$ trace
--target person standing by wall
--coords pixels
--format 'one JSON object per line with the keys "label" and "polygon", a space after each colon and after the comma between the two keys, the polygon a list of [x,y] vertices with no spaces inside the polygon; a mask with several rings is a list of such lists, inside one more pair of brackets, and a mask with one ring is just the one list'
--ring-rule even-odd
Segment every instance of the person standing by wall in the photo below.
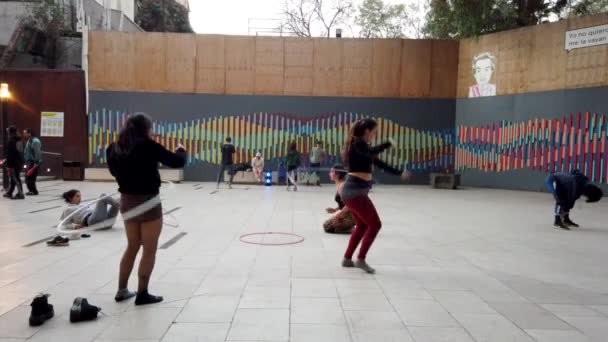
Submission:
{"label": "person standing by wall", "polygon": [[259,184],[262,182],[262,177],[264,169],[264,160],[261,153],[259,151],[255,156],[251,163],[251,166],[254,174]]}
{"label": "person standing by wall", "polygon": [[[10,183],[9,188],[3,196],[6,198],[19,200],[25,198],[20,177],[20,172],[24,162],[23,159],[23,155],[19,150],[17,145],[21,139],[17,133],[17,129],[14,125],[7,128],[8,140],[8,152],[5,163],[9,176]],[[13,197],[13,193],[16,187],[17,189],[17,194]]]}
{"label": "person standing by wall", "polygon": [[36,182],[40,166],[42,162],[42,147],[40,139],[34,136],[34,132],[32,128],[28,128],[23,131],[23,135],[26,141],[26,144],[24,150],[24,155],[26,166],[26,175],[25,180],[28,191],[27,196],[34,196],[39,194],[37,189]]}
{"label": "person standing by wall", "polygon": [[225,138],[225,144],[221,148],[221,164],[217,179],[217,188],[218,190],[223,175],[226,170],[229,174],[229,180],[228,185],[231,190],[234,175],[233,164],[233,157],[235,152],[236,152],[235,148],[232,143],[230,137]]}
{"label": "person standing by wall", "polygon": [[[316,185],[320,186],[320,182],[319,169],[322,162],[325,156],[325,152],[323,149],[321,141],[317,141],[310,154],[310,169],[309,180],[313,180]],[[308,180],[307,183],[311,183]]]}
{"label": "person standing by wall", "polygon": [[301,155],[298,151],[296,142],[291,142],[289,146],[289,150],[286,157],[287,175],[287,191],[291,191],[291,185],[293,182],[294,191],[298,191],[297,182],[297,170],[301,164]]}

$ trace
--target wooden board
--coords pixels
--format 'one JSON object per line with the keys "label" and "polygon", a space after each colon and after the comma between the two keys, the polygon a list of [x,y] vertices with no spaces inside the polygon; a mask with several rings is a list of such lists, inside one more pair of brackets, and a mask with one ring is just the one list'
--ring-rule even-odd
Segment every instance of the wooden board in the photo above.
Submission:
{"label": "wooden board", "polygon": [[243,94],[248,95],[254,93],[255,65],[255,37],[225,36],[225,42],[226,76],[226,94]]}
{"label": "wooden board", "polygon": [[566,52],[564,48],[565,42],[565,33],[567,26],[567,21],[561,21],[555,23],[540,25],[533,28],[533,38],[529,72],[528,75],[528,91],[531,92],[564,89],[566,85],[566,77],[565,73],[566,67]]}
{"label": "wooden board", "polygon": [[196,35],[196,73],[195,84],[197,93],[221,94],[225,94],[225,40],[224,36],[214,35]]}
{"label": "wooden board", "polygon": [[169,92],[184,93],[191,93],[195,92],[196,62],[196,35],[167,33],[166,36],[166,75],[167,89]]}
{"label": "wooden board", "polygon": [[341,96],[342,80],[342,61],[343,41],[339,39],[314,38],[313,83],[313,94],[320,96]]}
{"label": "wooden board", "polygon": [[[566,66],[566,88],[573,88],[601,86],[608,84],[608,44],[599,46],[577,49],[571,51],[567,53]],[[608,24],[608,16],[604,14],[600,15],[576,18],[568,21],[568,30],[574,30],[583,28]]]}
{"label": "wooden board", "polygon": [[528,87],[529,62],[531,58],[533,35],[525,30],[519,30],[518,34],[513,34],[513,32],[505,32],[491,36],[498,46],[497,56],[497,66],[495,71],[495,75],[497,90],[497,95],[523,93],[527,91]]}
{"label": "wooden board", "polygon": [[88,71],[89,90],[103,90],[108,89],[104,69],[104,62],[105,58],[104,53],[104,49],[106,37],[105,36],[106,32],[101,31],[89,32]]}
{"label": "wooden board", "polygon": [[304,38],[284,38],[284,63],[285,67],[284,74],[284,95],[291,95],[310,96],[313,92],[313,58],[314,44],[312,39]]}
{"label": "wooden board", "polygon": [[373,55],[373,45],[370,40],[352,39],[343,39],[342,72],[342,96],[368,96],[371,91],[372,76],[371,71]]}
{"label": "wooden board", "polygon": [[132,34],[135,44],[135,54],[131,59],[135,61],[135,89],[142,91],[167,91],[166,72],[166,48],[165,43],[166,37],[164,33],[155,33],[140,32]]}
{"label": "wooden board", "polygon": [[261,95],[283,95],[284,79],[284,39],[272,37],[256,37],[255,50],[255,88],[254,93]]}
{"label": "wooden board", "polygon": [[418,97],[429,97],[431,92],[430,85],[431,80],[430,76],[431,70],[431,52],[432,44],[431,40],[419,40],[407,39],[402,42],[400,96],[413,98]]}
{"label": "wooden board", "polygon": [[138,90],[135,80],[135,64],[136,60],[135,47],[135,35],[131,33],[114,32],[105,36],[103,69],[106,81],[104,83],[108,90],[127,91]]}
{"label": "wooden board", "polygon": [[431,46],[431,98],[454,98],[456,95],[458,73],[457,75],[459,55],[459,41],[447,40],[433,40]]}
{"label": "wooden board", "polygon": [[399,97],[401,90],[401,59],[402,41],[399,39],[374,39],[373,44],[372,86],[371,96],[378,97]]}

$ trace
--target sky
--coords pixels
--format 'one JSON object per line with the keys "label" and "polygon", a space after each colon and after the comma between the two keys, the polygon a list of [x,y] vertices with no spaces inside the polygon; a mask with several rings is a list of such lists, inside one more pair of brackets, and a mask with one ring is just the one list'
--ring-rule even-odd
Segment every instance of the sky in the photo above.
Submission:
{"label": "sky", "polygon": [[[191,11],[190,16],[190,21],[194,31],[198,33],[209,34],[248,35],[248,31],[250,21],[253,27],[276,27],[280,22],[280,13],[282,8],[283,0],[190,0],[189,2]],[[422,1],[424,0],[385,0],[385,3],[409,3]],[[256,20],[258,19],[271,19],[269,20]],[[344,36],[350,35],[345,32]],[[357,3],[362,0],[355,0]]]}

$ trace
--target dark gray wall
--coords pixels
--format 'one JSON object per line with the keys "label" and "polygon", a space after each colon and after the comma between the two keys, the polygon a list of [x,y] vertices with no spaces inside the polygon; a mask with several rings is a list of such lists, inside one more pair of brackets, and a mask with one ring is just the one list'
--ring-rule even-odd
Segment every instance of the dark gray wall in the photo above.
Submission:
{"label": "dark gray wall", "polygon": [[[503,120],[518,122],[539,118],[556,119],[572,114],[588,112],[602,114],[608,114],[608,88],[591,88],[563,90],[535,93],[467,99],[457,99],[456,104],[456,126],[469,126],[473,127],[490,124]],[[462,173],[462,183],[466,186],[499,188],[536,191],[544,191],[544,181],[547,174],[526,169],[498,173],[469,170]],[[608,187],[604,186],[607,191]]]}
{"label": "dark gray wall", "polygon": [[[90,91],[89,113],[104,109],[131,112],[147,112],[154,120],[181,121],[221,115],[242,115],[263,112],[285,113],[304,118],[313,118],[325,113],[348,112],[379,116],[396,121],[401,124],[415,129],[440,130],[453,128],[455,124],[456,101],[441,99],[394,99],[372,98],[310,97],[278,96],[253,96],[155,93],[98,91]],[[187,180],[214,180],[218,168],[214,165],[207,164],[187,168],[185,173]],[[378,173],[378,181],[382,183],[391,183],[399,181],[395,177]],[[426,182],[428,177],[420,175],[416,182]]]}

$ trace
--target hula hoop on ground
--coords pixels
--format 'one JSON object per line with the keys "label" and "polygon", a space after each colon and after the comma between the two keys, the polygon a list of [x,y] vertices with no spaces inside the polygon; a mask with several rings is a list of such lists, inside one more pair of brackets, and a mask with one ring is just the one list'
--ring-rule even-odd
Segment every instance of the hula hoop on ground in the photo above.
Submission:
{"label": "hula hoop on ground", "polygon": [[[258,232],[256,233],[250,233],[241,235],[239,239],[241,242],[249,244],[267,246],[277,246],[292,245],[297,244],[302,242],[306,239],[299,235],[294,233],[280,232]],[[274,243],[258,242],[248,241],[244,238],[251,236],[258,236],[261,235],[277,235],[292,236],[297,238],[297,240],[288,242],[280,243]]]}

